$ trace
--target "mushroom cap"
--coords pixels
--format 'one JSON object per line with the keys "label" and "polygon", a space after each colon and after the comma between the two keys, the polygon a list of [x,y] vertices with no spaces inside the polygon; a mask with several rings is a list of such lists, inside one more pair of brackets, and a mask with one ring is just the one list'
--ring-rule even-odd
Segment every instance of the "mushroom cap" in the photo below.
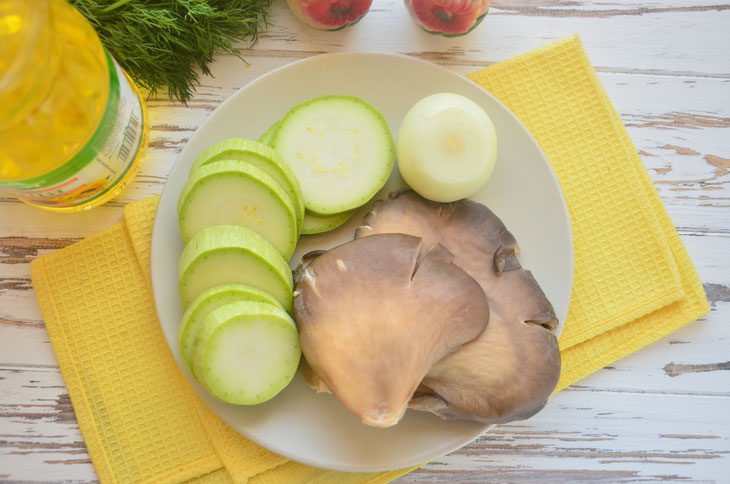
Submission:
{"label": "mushroom cap", "polygon": [[528,418],[542,408],[557,384],[560,372],[560,354],[554,330],[559,324],[553,308],[531,273],[522,268],[517,256],[519,248],[515,239],[496,215],[483,205],[469,200],[446,203],[431,202],[408,190],[375,204],[355,234],[359,238],[384,233],[403,233],[423,238],[422,253],[427,253],[431,247],[442,245],[454,255],[453,262],[479,282],[490,304],[490,319],[487,328],[475,339],[435,364],[425,377],[410,404],[411,408],[429,411],[448,419],[467,419],[487,423],[500,423],[512,420]]}
{"label": "mushroom cap", "polygon": [[295,318],[299,327],[302,351],[313,372],[322,381],[316,383],[322,391],[330,390],[343,404],[366,424],[382,427],[394,425],[400,420],[414,392],[433,364],[480,335],[488,321],[489,307],[481,287],[472,277],[451,262],[453,256],[439,244],[424,253],[420,238],[402,234],[384,234],[348,242],[320,255],[303,270],[295,291]]}

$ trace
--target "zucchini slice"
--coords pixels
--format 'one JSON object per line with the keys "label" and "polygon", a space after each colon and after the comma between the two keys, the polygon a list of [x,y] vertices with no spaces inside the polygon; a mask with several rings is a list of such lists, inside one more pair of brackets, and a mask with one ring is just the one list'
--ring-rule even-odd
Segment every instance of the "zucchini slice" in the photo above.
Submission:
{"label": "zucchini slice", "polygon": [[273,134],[278,127],[280,121],[276,121],[271,125],[267,129],[258,139],[257,141],[264,144],[268,144]]}
{"label": "zucchini slice", "polygon": [[230,303],[244,301],[266,303],[281,307],[278,301],[269,293],[253,287],[241,284],[226,284],[210,288],[202,293],[195,299],[184,313],[178,332],[178,342],[183,361],[188,369],[193,373],[192,360],[193,345],[201,325],[206,316],[219,307]]}
{"label": "zucchini slice", "polygon": [[262,170],[277,181],[290,197],[296,208],[298,228],[300,231],[304,213],[304,205],[302,191],[296,176],[289,166],[277,152],[265,143],[241,138],[230,138],[216,144],[206,150],[196,159],[191,168],[191,175],[199,168],[207,164],[222,160],[238,160],[245,161]]}
{"label": "zucchini slice", "polygon": [[301,354],[298,332],[295,323],[288,314],[279,307],[270,304],[253,302],[236,302],[216,308],[204,320],[194,344],[193,361],[195,376],[211,394],[225,402],[242,405],[255,405],[269,400],[285,388],[295,375]]}
{"label": "zucchini slice", "polygon": [[286,261],[276,249],[265,239],[254,231],[241,226],[223,225],[206,228],[197,233],[184,249],[178,263],[179,277],[179,293],[183,309],[187,309],[193,300],[205,290],[222,284],[237,283],[253,286],[271,293],[287,311],[291,311],[293,298],[292,290],[293,280],[291,271]]}
{"label": "zucchini slice", "polygon": [[358,97],[339,95],[328,95],[309,100],[292,108],[281,120],[269,143],[284,159],[294,172],[302,188],[304,204],[307,210],[318,215],[330,215],[347,211],[359,207],[371,199],[386,182],[393,168],[395,153],[393,138],[385,118],[371,105]]}
{"label": "zucchini slice", "polygon": [[293,252],[298,238],[298,229],[295,208],[290,198],[277,182],[263,171],[248,162],[223,160],[202,166],[192,174],[182,191],[178,203],[178,216],[180,232],[185,244],[198,232],[204,228],[217,225],[239,225],[247,227],[257,232],[273,244],[287,260]]}
{"label": "zucchini slice", "polygon": [[349,220],[353,214],[358,210],[354,209],[352,210],[331,215],[319,215],[309,212],[305,212],[304,221],[301,234],[316,234],[330,231],[340,226]]}

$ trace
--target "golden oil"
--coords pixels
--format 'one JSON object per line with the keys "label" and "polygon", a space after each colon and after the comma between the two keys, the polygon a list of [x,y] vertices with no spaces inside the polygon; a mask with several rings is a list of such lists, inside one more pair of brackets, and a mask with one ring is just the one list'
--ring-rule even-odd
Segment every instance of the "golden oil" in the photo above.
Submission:
{"label": "golden oil", "polygon": [[145,107],[134,84],[105,50],[90,23],[65,0],[0,0],[0,190],[32,205],[56,211],[78,211],[98,206],[118,194],[134,176],[147,144],[147,123]]}

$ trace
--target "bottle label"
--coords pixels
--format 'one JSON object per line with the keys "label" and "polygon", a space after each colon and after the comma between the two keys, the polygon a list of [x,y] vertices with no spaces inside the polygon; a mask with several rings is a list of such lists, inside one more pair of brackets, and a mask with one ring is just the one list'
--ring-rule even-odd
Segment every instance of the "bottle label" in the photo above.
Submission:
{"label": "bottle label", "polygon": [[24,180],[0,182],[0,188],[12,195],[31,204],[52,208],[60,208],[84,205],[104,195],[124,179],[142,148],[143,132],[143,110],[141,101],[130,85],[123,71],[107,52],[106,55],[109,67],[110,81],[109,98],[101,121],[88,143],[70,160],[51,172],[35,178]]}

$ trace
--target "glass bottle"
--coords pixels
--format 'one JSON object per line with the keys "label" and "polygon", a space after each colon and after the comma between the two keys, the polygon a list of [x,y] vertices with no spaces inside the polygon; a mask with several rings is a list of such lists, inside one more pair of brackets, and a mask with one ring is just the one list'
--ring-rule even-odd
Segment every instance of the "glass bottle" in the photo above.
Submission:
{"label": "glass bottle", "polygon": [[147,123],[145,106],[134,84],[105,50],[92,26],[76,9],[64,0],[0,0],[0,190],[29,204],[56,211],[80,211],[100,205],[118,194],[135,175],[147,143]]}

